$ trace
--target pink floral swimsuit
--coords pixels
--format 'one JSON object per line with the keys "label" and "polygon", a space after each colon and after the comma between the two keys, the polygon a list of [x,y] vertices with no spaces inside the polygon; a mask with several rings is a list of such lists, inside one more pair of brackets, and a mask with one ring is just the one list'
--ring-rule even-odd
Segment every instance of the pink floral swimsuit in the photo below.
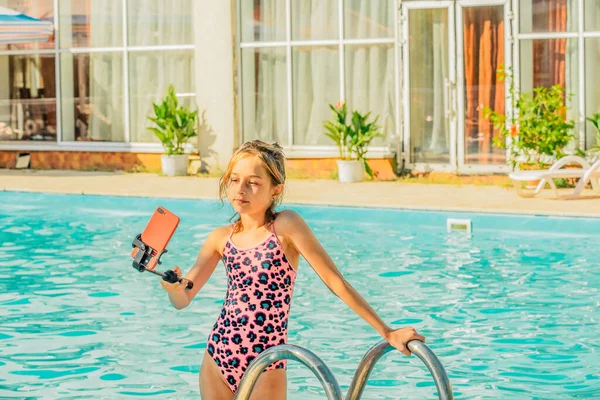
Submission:
{"label": "pink floral swimsuit", "polygon": [[[286,258],[281,244],[273,229],[269,237],[257,246],[246,249],[241,249],[234,245],[230,237],[225,246],[223,253],[223,261],[225,265],[228,285],[225,300],[219,316],[209,336],[207,344],[207,352],[217,365],[230,389],[235,393],[244,374],[251,362],[263,351],[274,346],[287,343],[287,335],[288,319],[296,273]],[[286,360],[270,364],[266,369],[286,368]]]}

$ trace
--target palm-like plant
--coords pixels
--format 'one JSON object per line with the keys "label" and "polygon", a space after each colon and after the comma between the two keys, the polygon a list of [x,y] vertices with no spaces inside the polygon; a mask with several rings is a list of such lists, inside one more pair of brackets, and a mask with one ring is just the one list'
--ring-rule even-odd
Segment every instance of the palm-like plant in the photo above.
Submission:
{"label": "palm-like plant", "polygon": [[346,125],[347,107],[345,103],[338,102],[337,106],[329,105],[334,114],[334,119],[325,121],[323,125],[326,130],[325,134],[335,142],[338,147],[340,154],[340,158],[343,160],[350,160],[350,150],[348,144],[348,126]]}
{"label": "palm-like plant", "polygon": [[164,99],[159,104],[153,103],[155,115],[147,118],[156,125],[152,127],[148,127],[157,137],[161,142],[167,155],[178,155],[184,153],[184,146],[188,140],[196,136],[196,131],[197,111],[191,111],[185,106],[179,104],[175,92],[173,85],[170,85]]}
{"label": "palm-like plant", "polygon": [[345,123],[348,115],[347,105],[343,101],[339,101],[335,106],[329,105],[334,114],[334,119],[325,121],[323,126],[326,130],[325,134],[333,140],[338,146],[341,160],[351,160],[353,159],[364,162],[365,170],[372,179],[374,174],[367,162],[366,155],[369,145],[374,138],[383,136],[377,123],[378,117],[375,117],[373,121],[369,122],[371,111],[363,115],[357,111],[353,111],[350,124]]}

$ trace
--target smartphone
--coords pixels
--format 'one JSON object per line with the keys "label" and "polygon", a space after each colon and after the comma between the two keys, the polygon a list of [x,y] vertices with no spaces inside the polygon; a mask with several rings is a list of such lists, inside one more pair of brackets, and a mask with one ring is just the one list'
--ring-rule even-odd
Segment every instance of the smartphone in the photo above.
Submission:
{"label": "smartphone", "polygon": [[[167,245],[179,224],[180,220],[177,216],[162,206],[158,206],[141,235],[141,240],[148,248],[148,257],[143,257],[148,260],[143,265],[144,269],[152,270],[155,268],[161,256],[166,250]],[[135,247],[132,252],[132,257],[135,259],[137,253],[140,249]]]}

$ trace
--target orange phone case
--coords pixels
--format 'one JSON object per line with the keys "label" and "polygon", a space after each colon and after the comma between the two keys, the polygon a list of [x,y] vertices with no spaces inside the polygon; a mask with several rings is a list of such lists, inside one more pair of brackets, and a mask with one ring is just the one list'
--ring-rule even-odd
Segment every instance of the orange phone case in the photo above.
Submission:
{"label": "orange phone case", "polygon": [[[147,253],[146,261],[141,266],[152,271],[160,261],[160,256],[166,252],[166,247],[179,224],[180,218],[163,207],[159,206],[155,211],[142,234],[138,236],[140,241],[147,247],[143,250]],[[132,256],[135,261],[137,253],[141,249],[135,246],[132,252]],[[140,267],[133,265],[138,269]]]}

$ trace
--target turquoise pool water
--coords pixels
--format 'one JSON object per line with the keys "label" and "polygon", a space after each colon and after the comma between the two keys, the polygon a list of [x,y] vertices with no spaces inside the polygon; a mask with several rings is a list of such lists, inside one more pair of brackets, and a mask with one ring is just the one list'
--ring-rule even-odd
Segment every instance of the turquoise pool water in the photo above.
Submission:
{"label": "turquoise pool water", "polygon": [[[307,220],[349,282],[394,326],[414,325],[428,337],[428,344],[446,367],[457,398],[482,399],[555,399],[600,397],[600,220],[301,206],[295,207]],[[0,398],[190,398],[197,398],[197,377],[207,335],[218,313],[225,294],[224,267],[217,270],[189,308],[179,312],[171,307],[156,276],[131,269],[131,239],[144,228],[156,205],[164,205],[183,219],[171,242],[163,265],[190,268],[204,239],[212,229],[227,222],[231,211],[212,202],[161,199],[55,195],[0,192]],[[345,393],[360,358],[380,337],[328,290],[305,262],[300,267],[291,313],[289,342],[310,348],[331,367]],[[376,366],[362,398],[367,399],[411,399],[434,398],[435,388],[427,370],[416,357],[407,358],[398,353],[387,354]],[[289,399],[324,399],[318,380],[298,363],[290,362],[288,377]],[[473,236],[446,233],[446,217],[472,218]]]}

